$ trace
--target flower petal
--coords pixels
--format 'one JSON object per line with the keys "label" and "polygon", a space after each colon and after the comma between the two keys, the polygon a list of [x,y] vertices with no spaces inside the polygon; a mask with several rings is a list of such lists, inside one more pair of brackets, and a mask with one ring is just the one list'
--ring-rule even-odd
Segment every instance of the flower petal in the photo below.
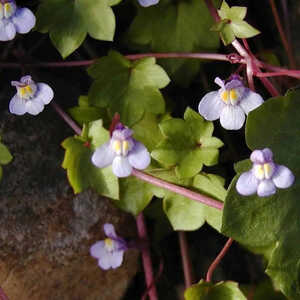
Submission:
{"label": "flower petal", "polygon": [[90,253],[93,257],[98,259],[105,255],[107,251],[105,247],[105,242],[102,240],[97,242],[90,247]]}
{"label": "flower petal", "polygon": [[244,111],[247,114],[251,111],[262,105],[264,101],[260,95],[254,92],[249,89],[246,90],[248,91],[244,93],[244,96],[239,103],[239,105]]}
{"label": "flower petal", "polygon": [[12,21],[15,25],[16,29],[17,32],[22,34],[27,33],[35,26],[36,19],[34,14],[32,13],[30,9],[26,8],[18,8],[13,18],[12,17]]}
{"label": "flower petal", "polygon": [[272,153],[271,149],[267,148],[265,148],[262,150],[264,157],[265,161],[268,162],[272,162],[273,160],[273,151]]}
{"label": "flower petal", "polygon": [[230,105],[226,105],[222,111],[220,115],[220,122],[223,128],[230,130],[236,130],[240,129],[243,125],[245,120],[245,114],[241,108],[239,106],[235,105],[236,106]]}
{"label": "flower petal", "polygon": [[103,269],[103,270],[107,270],[111,268],[112,266],[111,257],[112,255],[113,254],[107,251],[98,259],[98,263],[99,267]]}
{"label": "flower petal", "polygon": [[10,113],[18,115],[22,115],[26,113],[27,111],[26,105],[26,101],[23,99],[19,98],[17,94],[10,100],[9,107],[9,109]]}
{"label": "flower petal", "polygon": [[93,154],[91,159],[93,164],[99,168],[102,168],[112,164],[114,157],[115,159],[115,154],[112,150],[110,146],[110,141],[95,149],[97,150],[93,153]]}
{"label": "flower petal", "polygon": [[105,223],[103,227],[105,235],[109,237],[117,238],[117,237],[113,224],[107,223]]}
{"label": "flower petal", "polygon": [[123,261],[124,251],[114,251],[111,255],[110,259],[111,267],[114,269],[118,267],[122,264]]}
{"label": "flower petal", "polygon": [[134,147],[130,152],[128,155],[128,158],[130,165],[137,169],[143,169],[147,168],[151,161],[150,155],[148,151],[144,145],[142,143],[138,142],[135,141],[135,143]]}
{"label": "flower petal", "polygon": [[257,191],[258,196],[263,197],[264,197],[270,196],[276,193],[276,188],[272,180],[264,180],[259,183]]}
{"label": "flower petal", "polygon": [[53,98],[54,94],[52,88],[48,85],[44,83],[37,83],[37,88],[38,88],[36,93],[36,97],[42,100],[42,101],[45,105],[50,103],[50,102]]}
{"label": "flower petal", "polygon": [[15,26],[12,22],[5,20],[1,20],[0,23],[0,41],[6,41],[14,39],[14,38],[16,34],[16,30]]}
{"label": "flower petal", "polygon": [[214,91],[206,94],[201,100],[199,104],[198,109],[199,112],[206,120],[213,121],[219,118],[222,111],[227,105],[220,99],[218,91]]}
{"label": "flower petal", "polygon": [[238,180],[236,184],[236,188],[239,194],[246,196],[251,195],[257,192],[257,188],[259,183],[258,179],[254,176],[252,171],[250,171],[242,173]]}
{"label": "flower petal", "polygon": [[41,112],[42,112],[44,108],[44,104],[38,99],[34,98],[34,99],[26,101],[26,109],[29,114],[33,115],[37,115]]}
{"label": "flower petal", "polygon": [[144,7],[148,7],[149,6],[158,4],[159,0],[138,0],[139,4]]}
{"label": "flower petal", "polygon": [[277,188],[286,188],[290,187],[293,183],[295,178],[293,174],[290,170],[290,169],[282,165],[278,165],[276,170],[272,178],[273,181]]}
{"label": "flower petal", "polygon": [[121,156],[116,156],[113,161],[112,166],[112,170],[114,174],[118,177],[127,177],[131,174],[132,170],[132,167],[129,162],[127,157]]}
{"label": "flower petal", "polygon": [[262,150],[255,150],[251,153],[250,158],[250,159],[252,162],[260,164],[265,163],[265,158],[264,154]]}

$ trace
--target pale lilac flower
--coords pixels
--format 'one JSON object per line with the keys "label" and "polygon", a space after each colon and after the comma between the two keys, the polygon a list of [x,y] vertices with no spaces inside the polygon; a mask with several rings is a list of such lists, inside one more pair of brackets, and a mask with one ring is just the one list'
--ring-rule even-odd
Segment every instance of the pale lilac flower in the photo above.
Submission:
{"label": "pale lilac flower", "polygon": [[122,238],[117,236],[115,232],[114,225],[107,223],[103,226],[105,234],[108,237],[104,240],[99,241],[92,245],[90,249],[90,253],[94,258],[98,259],[98,264],[101,269],[107,270],[111,268],[115,269],[121,265],[123,261],[123,257],[124,253],[128,248],[127,242]]}
{"label": "pale lilac flower", "polygon": [[273,152],[268,148],[261,150],[254,150],[251,155],[250,158],[253,163],[253,167],[250,171],[242,173],[237,182],[236,187],[237,191],[242,195],[248,196],[257,193],[258,196],[263,197],[272,195],[276,193],[276,188],[284,189],[289,187],[293,184],[294,180],[294,176],[292,172],[286,167],[282,165],[278,165],[273,162]]}
{"label": "pale lilac flower", "polygon": [[112,164],[112,170],[114,174],[118,177],[126,177],[130,175],[132,171],[132,168],[141,169],[147,168],[151,160],[149,152],[143,144],[135,140],[132,136],[133,132],[128,128],[124,126],[119,122],[112,133],[111,139],[109,141],[98,148],[96,150],[92,156],[92,163],[98,167],[102,168]]}
{"label": "pale lilac flower", "polygon": [[245,120],[245,116],[251,111],[255,109],[263,103],[262,97],[248,88],[244,86],[239,76],[235,75],[226,83],[218,77],[215,79],[215,83],[220,86],[220,90],[207,93],[201,100],[198,108],[199,112],[206,120],[213,121],[220,118],[220,122],[223,128],[231,130],[239,130],[243,125]]}
{"label": "pale lilac flower", "polygon": [[159,0],[138,0],[139,4],[144,7],[147,7],[158,4]]}
{"label": "pale lilac flower", "polygon": [[0,41],[6,41],[14,39],[16,33],[24,34],[29,32],[35,25],[36,19],[33,13],[27,8],[18,8],[16,5],[14,0],[0,0]]}
{"label": "pale lilac flower", "polygon": [[53,91],[50,86],[44,83],[36,83],[30,78],[32,77],[28,75],[23,77],[18,81],[12,81],[11,85],[16,87],[17,93],[11,100],[9,104],[9,111],[14,114],[18,115],[22,115],[28,113],[32,115],[36,115],[40,113],[44,109],[44,105],[49,104],[52,99],[54,95]]}

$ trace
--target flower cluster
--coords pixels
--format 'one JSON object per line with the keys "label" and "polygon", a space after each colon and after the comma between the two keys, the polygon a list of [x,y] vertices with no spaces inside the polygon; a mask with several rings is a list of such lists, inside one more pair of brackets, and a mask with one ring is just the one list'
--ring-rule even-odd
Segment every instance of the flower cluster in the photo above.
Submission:
{"label": "flower cluster", "polygon": [[112,170],[114,174],[118,177],[126,177],[130,175],[132,171],[132,168],[141,169],[147,168],[151,160],[149,152],[143,144],[135,140],[132,136],[133,132],[122,124],[118,123],[112,133],[110,141],[97,148],[92,157],[93,164],[100,168],[102,168],[112,164]]}
{"label": "flower cluster", "polygon": [[18,8],[16,5],[14,0],[1,0],[0,3],[0,41],[6,41],[14,39],[16,33],[24,34],[29,32],[35,25],[36,19],[33,13],[27,8]]}
{"label": "flower cluster", "polygon": [[127,242],[116,234],[113,224],[106,223],[103,227],[105,234],[107,238],[104,240],[99,241],[92,245],[90,249],[90,253],[94,258],[98,259],[98,266],[104,270],[119,268],[118,267],[122,264],[123,260],[124,253],[128,248]]}
{"label": "flower cluster", "polygon": [[16,87],[17,93],[11,100],[9,104],[9,111],[14,114],[18,115],[22,115],[28,113],[32,115],[36,115],[40,113],[44,109],[44,105],[49,104],[53,97],[54,93],[50,86],[44,83],[36,83],[32,80],[31,76],[27,75],[22,77],[19,81],[12,81],[11,85]]}
{"label": "flower cluster", "polygon": [[273,162],[273,152],[268,148],[261,150],[256,150],[252,152],[250,158],[253,163],[253,167],[250,171],[242,173],[237,182],[236,187],[237,191],[242,195],[248,196],[257,193],[258,196],[263,197],[270,196],[276,193],[276,188],[284,189],[289,187],[293,184],[294,180],[294,176],[292,172],[286,167],[282,165],[278,165]]}
{"label": "flower cluster", "polygon": [[245,120],[245,116],[251,111],[255,109],[263,103],[262,97],[248,88],[244,86],[239,76],[235,75],[226,83],[218,77],[215,79],[215,83],[220,86],[220,90],[207,93],[201,100],[198,108],[199,112],[206,120],[213,121],[220,118],[220,122],[223,128],[230,130],[239,130],[243,125]]}
{"label": "flower cluster", "polygon": [[144,7],[147,7],[158,4],[159,0],[138,0],[139,4]]}

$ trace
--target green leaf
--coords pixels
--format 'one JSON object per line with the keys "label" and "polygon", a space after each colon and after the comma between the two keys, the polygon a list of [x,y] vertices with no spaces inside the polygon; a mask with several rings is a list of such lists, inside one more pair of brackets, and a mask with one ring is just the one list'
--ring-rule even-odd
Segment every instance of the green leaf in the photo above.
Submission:
{"label": "green leaf", "polygon": [[145,111],[154,114],[162,114],[165,110],[165,103],[162,95],[159,90],[164,87],[169,83],[169,78],[163,69],[155,63],[155,58],[150,57],[131,62],[116,52],[110,52],[108,56],[101,59],[88,69],[89,74],[95,79],[89,92],[89,103],[98,107],[108,107],[110,114],[113,115],[117,112],[120,114],[122,122],[130,127],[143,118]]}
{"label": "green leaf", "polygon": [[249,38],[254,36],[260,33],[260,31],[259,31],[246,22],[244,21],[239,20],[235,20],[235,21],[228,25],[229,26],[230,26],[235,36],[239,38]]}
{"label": "green leaf", "polygon": [[100,195],[106,196],[115,199],[119,199],[119,186],[117,177],[112,173],[111,166],[104,168],[98,168],[93,165],[91,161],[91,157],[95,148],[107,141],[109,137],[108,133],[102,126],[102,120],[99,121],[91,122],[84,129],[81,137],[76,136],[65,139],[62,144],[63,147],[66,151],[62,167],[67,170],[68,179],[75,193],[78,193],[90,187],[95,189]]}
{"label": "green leaf", "polygon": [[212,122],[205,121],[200,115],[188,107],[184,115],[184,120],[175,118],[166,120],[160,123],[160,128],[165,139],[157,145],[157,146],[151,153],[152,157],[164,166],[169,167],[175,166],[176,175],[180,178],[185,178],[192,177],[201,171],[203,165],[212,166],[218,162],[219,149],[223,144],[220,140],[214,137],[211,137],[213,130],[213,126]]}
{"label": "green leaf", "polygon": [[210,29],[214,31],[219,31],[221,38],[225,45],[229,44],[236,38],[247,38],[252,37],[260,33],[260,32],[256,29],[243,20],[245,18],[247,11],[246,7],[235,6],[229,7],[227,3],[224,0],[218,13],[221,20]]}
{"label": "green leaf", "polygon": [[68,111],[74,120],[81,125],[85,124],[83,123],[88,123],[95,120],[102,119],[104,124],[110,125],[109,124],[110,121],[108,117],[106,109],[93,106],[89,106],[88,100],[88,96],[80,96],[78,102],[79,106],[71,107]]}
{"label": "green leaf", "polygon": [[202,280],[197,284],[193,285],[186,290],[184,294],[185,300],[246,300],[246,298],[240,290],[237,283],[230,281],[224,282],[220,282],[214,285],[213,283],[207,282]]}
{"label": "green leaf", "polygon": [[[222,211],[216,209],[196,201],[171,192],[165,192],[165,196],[163,200],[163,208],[174,230],[194,230],[198,229],[206,222],[220,232],[222,217]],[[226,196],[226,191],[223,186],[224,183],[217,175],[201,173],[196,176],[193,181],[190,180],[183,182],[171,180],[176,184],[180,184],[206,195],[211,196],[223,202]]]}
{"label": "green leaf", "polygon": [[[215,51],[219,46],[218,34],[208,32],[213,23],[213,19],[211,17],[204,1],[193,0],[189,1],[181,1],[161,0],[157,5],[146,8],[138,7],[138,13],[130,27],[126,40],[130,42],[129,46],[134,49],[140,49],[145,51],[160,52],[200,52]],[[172,77],[177,82],[187,85],[200,69],[200,61],[187,59],[170,59],[159,61],[162,65]]]}
{"label": "green leaf", "polygon": [[0,164],[5,165],[9,163],[12,159],[13,158],[8,149],[5,145],[0,142]]}
{"label": "green leaf", "polygon": [[116,201],[116,205],[123,210],[132,214],[136,216],[143,211],[145,207],[149,204],[154,195],[162,197],[163,191],[159,188],[155,186],[141,180],[137,178],[130,176],[132,177],[122,178],[119,180],[120,188],[120,200]]}
{"label": "green leaf", "polygon": [[286,166],[292,170],[296,179],[294,185],[287,189],[278,189],[276,194],[272,196],[261,198],[255,195],[243,197],[236,192],[235,186],[238,174],[232,182],[225,203],[222,231],[255,252],[264,254],[268,260],[267,272],[273,280],[276,288],[280,289],[286,296],[292,299],[300,298],[299,272],[300,256],[299,248],[300,224],[300,204],[299,200],[300,186],[300,158],[299,154],[300,136],[300,108],[299,103],[300,89],[290,90],[284,97],[278,97],[264,102],[264,104],[249,114],[246,125],[246,143],[251,150],[269,147],[273,152],[275,162]]}
{"label": "green leaf", "polygon": [[44,33],[49,32],[51,40],[64,59],[65,58],[78,48],[84,40],[88,32],[88,34],[92,37],[99,40],[112,41],[115,30],[115,17],[110,5],[116,4],[118,2],[112,0],[109,2],[105,0],[44,0],[40,5],[37,12],[37,20],[36,29]]}

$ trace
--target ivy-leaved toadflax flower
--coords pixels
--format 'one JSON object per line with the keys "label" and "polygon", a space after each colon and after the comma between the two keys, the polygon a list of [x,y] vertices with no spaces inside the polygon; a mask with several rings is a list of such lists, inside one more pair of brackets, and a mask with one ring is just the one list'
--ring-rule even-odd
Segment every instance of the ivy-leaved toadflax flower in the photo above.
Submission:
{"label": "ivy-leaved toadflax flower", "polygon": [[14,39],[16,33],[26,34],[35,26],[36,20],[35,16],[30,9],[26,8],[18,8],[14,0],[0,0],[0,41],[6,41]]}
{"label": "ivy-leaved toadflax flower", "polygon": [[282,165],[274,164],[273,157],[273,152],[268,148],[261,150],[254,150],[251,155],[250,158],[253,163],[253,167],[250,171],[242,173],[238,180],[236,184],[236,188],[239,194],[247,196],[256,193],[261,197],[265,197],[270,196],[276,193],[276,188],[284,189],[290,187],[293,183],[295,178],[293,174],[290,169]]}
{"label": "ivy-leaved toadflax flower", "polygon": [[137,141],[132,137],[133,131],[127,127],[120,123],[118,123],[112,133],[110,141],[97,148],[92,157],[92,163],[98,167],[102,168],[112,164],[112,170],[114,174],[118,177],[126,177],[130,175],[132,171],[132,168],[141,169],[147,168],[151,160],[149,152],[143,144]]}
{"label": "ivy-leaved toadflax flower", "polygon": [[9,107],[9,111],[14,114],[18,115],[22,115],[28,113],[32,115],[36,115],[43,111],[45,105],[50,103],[53,98],[54,94],[52,89],[48,84],[39,82],[37,83],[32,80],[31,76],[27,75],[22,77],[19,81],[12,81],[11,85],[16,87],[18,93],[10,100]]}
{"label": "ivy-leaved toadflax flower", "polygon": [[220,90],[207,93],[201,100],[198,108],[199,112],[206,120],[213,121],[219,119],[222,127],[229,130],[237,130],[241,128],[245,121],[245,115],[260,106],[263,102],[262,97],[248,88],[244,86],[239,76],[235,75],[226,83],[218,77],[215,79],[215,83],[220,86]]}

